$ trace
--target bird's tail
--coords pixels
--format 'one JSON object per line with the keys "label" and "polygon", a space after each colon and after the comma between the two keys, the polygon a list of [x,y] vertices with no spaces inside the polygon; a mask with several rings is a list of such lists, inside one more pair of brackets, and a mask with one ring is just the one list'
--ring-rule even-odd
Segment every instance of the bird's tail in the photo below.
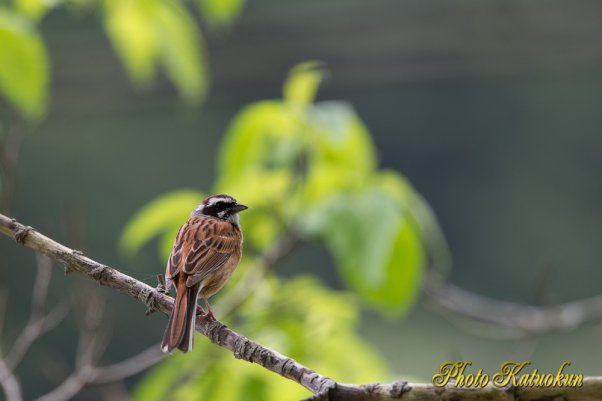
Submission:
{"label": "bird's tail", "polygon": [[194,338],[197,300],[199,286],[187,287],[184,279],[178,283],[176,289],[177,290],[174,306],[167,325],[161,347],[164,352],[170,352],[176,348],[184,352],[192,350]]}

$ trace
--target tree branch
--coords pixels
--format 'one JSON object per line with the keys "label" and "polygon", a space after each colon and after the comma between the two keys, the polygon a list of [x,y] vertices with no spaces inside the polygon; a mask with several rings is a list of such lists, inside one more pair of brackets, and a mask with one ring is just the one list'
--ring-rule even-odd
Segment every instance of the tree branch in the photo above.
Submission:
{"label": "tree branch", "polygon": [[447,282],[435,273],[431,272],[426,282],[425,291],[431,301],[446,312],[450,312],[490,326],[507,329],[509,336],[523,336],[536,335],[554,331],[569,330],[585,323],[602,321],[602,295],[592,297],[557,305],[541,307],[498,300],[472,293]]}
{"label": "tree branch", "polygon": [[400,381],[392,384],[352,385],[346,384],[338,384],[331,391],[322,393],[309,398],[303,401],[438,401],[554,401],[558,400],[567,401],[600,401],[602,392],[602,377],[583,378],[583,387],[557,388],[521,387],[500,388],[490,385],[484,388],[472,389],[449,387],[440,388],[427,384],[409,384]]}
{"label": "tree branch", "polygon": [[[27,247],[44,254],[64,265],[66,273],[77,271],[86,274],[101,285],[109,287],[134,298],[151,308],[166,314],[170,313],[173,306],[173,299],[168,296],[157,291],[148,285],[105,265],[99,263],[85,256],[79,251],[71,249],[14,220],[0,214],[0,232],[14,239],[19,243]],[[294,360],[260,345],[229,329],[221,322],[198,317],[196,323],[196,329],[214,343],[231,351],[236,358],[258,364],[269,370],[279,374],[298,383],[314,393],[320,393],[333,386],[334,381],[300,364]]]}
{"label": "tree branch", "polygon": [[[294,360],[256,343],[229,329],[219,321],[198,317],[196,323],[196,329],[214,343],[231,351],[236,358],[256,363],[273,372],[277,373],[302,385],[315,394],[307,400],[320,401],[344,401],[348,400],[361,401],[400,401],[438,401],[453,400],[474,401],[486,399],[490,401],[526,401],[562,399],[566,401],[594,401],[602,398],[602,377],[583,378],[583,387],[556,388],[523,387],[506,389],[489,386],[482,389],[472,389],[456,388],[452,386],[440,388],[427,384],[408,384],[404,382],[397,382],[390,384],[375,384],[361,385],[338,383],[300,364]],[[80,252],[66,247],[32,229],[0,214],[0,232],[14,239],[19,243],[64,264],[67,273],[75,271],[86,274],[101,285],[107,286],[132,297],[152,308],[166,314],[170,312],[173,306],[173,299],[143,283],[114,269],[99,263],[85,256]],[[82,383],[102,382],[113,374],[111,367],[101,368],[94,368],[87,364],[78,370],[77,376],[71,376],[58,388],[63,395],[79,391]],[[40,400],[49,401],[64,400],[54,392],[46,395]],[[120,364],[112,365],[114,368],[128,366],[128,360]],[[153,360],[155,356],[141,355],[141,357]],[[6,380],[3,384],[6,393],[7,387]]]}
{"label": "tree branch", "polygon": [[0,379],[0,383],[2,387],[6,397],[6,401],[23,401],[22,395],[21,386],[11,369],[9,369],[4,360],[0,358],[0,375],[3,379]]}
{"label": "tree branch", "polygon": [[18,336],[4,359],[7,367],[11,371],[15,369],[22,359],[30,347],[38,338],[58,325],[66,316],[68,310],[66,304],[57,304],[50,312],[46,313],[47,294],[52,272],[51,267],[51,260],[43,255],[38,254],[37,259],[37,272],[32,292],[32,301],[30,317],[27,323]]}

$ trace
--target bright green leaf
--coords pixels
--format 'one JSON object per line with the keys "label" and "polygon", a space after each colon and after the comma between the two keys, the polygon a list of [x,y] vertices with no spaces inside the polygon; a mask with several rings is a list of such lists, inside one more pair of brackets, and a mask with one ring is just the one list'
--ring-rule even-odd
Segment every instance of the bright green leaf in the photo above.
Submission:
{"label": "bright green leaf", "polygon": [[[181,96],[189,102],[196,103],[202,100],[206,94],[208,78],[204,48],[199,30],[189,12],[180,3],[168,0],[154,0],[156,4],[154,21],[160,43],[161,62],[164,66],[168,76],[176,86]],[[142,2],[151,0],[138,0]]]}
{"label": "bright green leaf", "polygon": [[448,244],[442,229],[433,210],[428,203],[413,187],[405,178],[395,171],[388,171],[386,170],[378,174],[377,181],[387,192],[395,197],[400,204],[404,205],[407,211],[415,222],[425,247],[429,251],[430,267],[437,270],[442,274],[447,274],[451,269],[452,260]]}
{"label": "bright green leaf", "polygon": [[316,61],[309,61],[295,66],[289,73],[284,85],[283,90],[284,100],[293,104],[305,107],[313,102],[320,84],[324,76],[323,64]]}
{"label": "bright green leaf", "polygon": [[330,196],[346,190],[360,188],[365,185],[376,167],[376,152],[368,131],[351,106],[344,102],[319,102],[309,110],[309,119],[312,129],[312,142],[308,157],[308,167],[303,197],[305,204],[311,206],[323,201]]}
{"label": "bright green leaf", "polygon": [[167,75],[175,85],[183,98],[192,103],[202,100],[206,92],[208,79],[205,64],[204,48],[201,40],[200,33],[187,9],[178,3],[166,0],[105,0],[105,25],[109,36],[116,50],[123,61],[130,76],[137,84],[147,84],[154,78],[158,64],[163,66]]}
{"label": "bright green leaf", "polygon": [[350,287],[369,303],[381,311],[400,313],[406,309],[414,299],[420,287],[424,260],[423,245],[417,228],[409,215],[395,198],[385,190],[377,186],[367,187],[361,192],[349,193],[335,197],[321,207],[314,210],[302,223],[306,233],[321,236],[335,257],[340,274]]}
{"label": "bright green leaf", "polygon": [[194,190],[179,190],[167,193],[157,198],[146,205],[133,216],[126,225],[119,241],[119,245],[120,249],[130,255],[134,254],[140,250],[140,248],[153,238],[165,232],[165,236],[171,238],[172,243],[178,228],[181,226],[195,206],[203,200],[203,194]]}
{"label": "bright green leaf", "polygon": [[303,125],[293,111],[280,101],[262,101],[247,107],[235,117],[226,134],[219,155],[219,179],[215,192],[231,193],[238,199],[252,207],[241,216],[248,242],[255,249],[264,249],[271,245],[283,231],[283,221],[288,200],[298,182],[300,159],[304,150],[307,146],[306,134],[302,131]]}
{"label": "bright green leaf", "polygon": [[144,1],[134,0],[105,0],[105,26],[113,45],[123,61],[128,72],[135,82],[139,84],[146,84],[155,77],[156,61],[159,51],[159,40],[153,20],[155,0]]}
{"label": "bright green leaf", "polygon": [[274,101],[264,101],[252,104],[241,111],[235,118],[225,134],[218,158],[218,169],[220,181],[228,183],[240,180],[243,175],[247,176],[249,171],[256,170],[273,170],[290,168],[302,146],[299,136],[299,122],[291,111],[280,102]]}
{"label": "bright green leaf", "polygon": [[28,119],[36,119],[42,117],[46,108],[46,95],[48,83],[49,71],[46,49],[40,36],[28,20],[16,13],[0,8],[0,90],[8,100],[21,110]]}
{"label": "bright green leaf", "polygon": [[231,25],[239,16],[245,3],[245,0],[195,0],[200,10],[201,14],[208,23],[213,26],[219,26],[219,27]]}
{"label": "bright green leaf", "polygon": [[52,7],[63,1],[60,0],[14,0],[15,8],[21,13],[25,15],[34,20],[38,20]]}

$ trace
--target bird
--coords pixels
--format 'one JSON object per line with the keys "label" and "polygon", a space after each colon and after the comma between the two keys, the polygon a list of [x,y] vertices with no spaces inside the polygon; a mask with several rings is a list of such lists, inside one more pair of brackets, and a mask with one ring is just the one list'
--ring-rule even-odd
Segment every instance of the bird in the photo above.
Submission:
{"label": "bird", "polygon": [[167,353],[179,348],[182,352],[189,352],[193,346],[197,305],[197,298],[203,298],[208,311],[199,308],[203,317],[214,318],[208,298],[215,294],[225,285],[241,259],[243,239],[238,213],[249,208],[228,195],[218,194],[207,197],[193,210],[189,218],[180,228],[176,236],[166,267],[165,282],[167,292],[173,284],[176,290],[175,302],[167,324],[161,347],[162,351]]}

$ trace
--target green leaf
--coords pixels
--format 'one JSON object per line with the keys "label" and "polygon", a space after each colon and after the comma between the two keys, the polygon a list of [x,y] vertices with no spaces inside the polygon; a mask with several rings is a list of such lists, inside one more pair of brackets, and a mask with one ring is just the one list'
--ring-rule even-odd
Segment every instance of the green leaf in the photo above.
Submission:
{"label": "green leaf", "polygon": [[376,167],[376,153],[370,134],[351,106],[343,102],[319,102],[309,110],[309,122],[311,126],[312,138],[310,150],[308,155],[307,174],[302,196],[304,204],[308,207],[315,205],[342,191],[361,188],[366,185]]}
{"label": "green leaf", "polygon": [[159,52],[159,41],[156,28],[153,21],[155,1],[119,0],[105,0],[105,16],[104,20],[107,33],[115,49],[121,58],[128,72],[135,83],[140,85],[149,83],[155,76],[157,59]]}
{"label": "green leaf", "polygon": [[400,203],[391,194],[380,186],[365,187],[361,192],[349,193],[334,197],[320,208],[315,209],[302,223],[306,234],[318,235],[324,241],[335,257],[338,270],[348,286],[358,293],[362,298],[379,311],[399,314],[405,311],[413,302],[420,288],[424,261],[424,250],[418,229],[411,217]]}
{"label": "green leaf", "polygon": [[298,106],[305,107],[313,102],[320,84],[324,77],[324,67],[323,63],[316,61],[309,61],[297,65],[290,71],[283,88],[284,100]]}
{"label": "green leaf", "polygon": [[220,27],[229,26],[239,17],[245,3],[245,0],[196,0],[196,2],[204,19],[212,26]]}
{"label": "green leaf", "polygon": [[247,107],[236,116],[225,135],[218,159],[218,172],[219,180],[214,191],[233,194],[237,199],[253,207],[241,215],[246,237],[255,249],[265,249],[282,233],[282,218],[286,201],[294,186],[297,163],[304,146],[299,120],[283,103],[275,101],[262,101]]}
{"label": "green leaf", "polygon": [[397,199],[398,202],[404,206],[415,222],[425,247],[429,253],[429,260],[430,268],[437,270],[444,275],[450,273],[452,262],[451,253],[446,239],[442,229],[434,212],[428,203],[412,186],[406,179],[397,172],[386,170],[378,174],[376,182]]}
{"label": "green leaf", "polygon": [[277,101],[261,101],[246,107],[236,116],[225,134],[220,150],[218,161],[218,171],[221,182],[239,181],[251,171],[289,169],[291,165],[302,146],[299,136],[299,121],[288,107]]}
{"label": "green leaf", "polygon": [[[119,241],[119,248],[128,255],[132,255],[136,253],[147,243],[153,238],[161,234],[165,234],[163,243],[165,243],[165,238],[171,238],[172,245],[178,229],[187,218],[193,209],[203,198],[203,194],[194,190],[180,190],[167,193],[155,199],[146,205],[131,218],[126,225]],[[165,246],[162,250],[162,257],[165,252]]]}
{"label": "green leaf", "polygon": [[41,0],[14,0],[14,3],[16,10],[34,20],[37,21],[52,7],[57,5],[62,0],[53,0],[49,1]]}
{"label": "green leaf", "polygon": [[203,99],[207,91],[208,74],[206,68],[206,62],[204,46],[201,40],[201,35],[190,14],[180,3],[168,0],[158,0],[156,4],[155,21],[160,42],[160,50],[161,62],[165,67],[167,76],[174,82],[181,96],[186,100],[192,103],[198,103]]}
{"label": "green leaf", "polygon": [[46,49],[40,36],[33,25],[23,16],[0,7],[0,91],[12,103],[29,119],[38,119],[44,115],[46,107],[46,100],[49,72],[49,68]]}
{"label": "green leaf", "polygon": [[198,29],[186,8],[177,2],[162,0],[105,0],[105,27],[114,47],[124,63],[129,74],[136,84],[143,85],[150,83],[155,76],[157,67],[161,65],[184,99],[192,103],[200,101],[206,95],[208,77],[205,65],[204,49]]}

